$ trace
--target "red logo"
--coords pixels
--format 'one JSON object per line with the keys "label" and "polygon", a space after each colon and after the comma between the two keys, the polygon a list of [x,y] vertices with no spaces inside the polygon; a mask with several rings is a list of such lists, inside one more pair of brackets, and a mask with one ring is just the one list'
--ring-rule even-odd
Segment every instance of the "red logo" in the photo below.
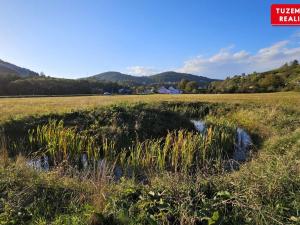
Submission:
{"label": "red logo", "polygon": [[273,4],[271,7],[271,24],[275,26],[300,26],[300,4]]}

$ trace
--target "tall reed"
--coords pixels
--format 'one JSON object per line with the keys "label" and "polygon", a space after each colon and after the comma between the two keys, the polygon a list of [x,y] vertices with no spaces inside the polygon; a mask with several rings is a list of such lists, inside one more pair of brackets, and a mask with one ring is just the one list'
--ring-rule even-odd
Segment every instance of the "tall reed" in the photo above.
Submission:
{"label": "tall reed", "polygon": [[101,149],[95,137],[89,135],[85,132],[78,132],[76,127],[65,127],[62,121],[51,120],[47,125],[39,126],[35,129],[29,131],[28,139],[31,145],[32,151],[36,151],[41,152],[50,156],[53,160],[55,164],[65,160],[72,161],[76,161],[83,153],[87,154],[89,160],[90,159],[96,160],[100,157],[100,153],[104,154],[105,157],[112,158],[109,156],[110,148],[113,148],[113,144],[110,144],[107,140],[103,140],[103,144]]}
{"label": "tall reed", "polygon": [[9,163],[9,157],[7,147],[6,141],[4,137],[2,136],[0,136],[0,165],[4,167],[6,167]]}
{"label": "tall reed", "polygon": [[34,130],[29,130],[29,141],[33,150],[42,152],[51,156],[55,164],[64,161],[74,162],[76,163],[82,154],[86,154],[89,161],[93,162],[94,166],[99,159],[104,159],[108,162],[117,164],[126,170],[129,168],[137,173],[141,171],[156,172],[168,171],[186,173],[196,172],[209,167],[221,168],[222,160],[231,155],[234,148],[235,136],[235,129],[231,126],[213,125],[209,125],[204,133],[192,132],[185,130],[181,130],[169,132],[164,138],[152,139],[148,139],[145,141],[135,141],[130,148],[122,148],[121,152],[116,149],[113,141],[106,139],[99,140],[85,131],[80,132],[74,127],[65,127],[62,121],[51,120],[48,124],[38,127]]}
{"label": "tall reed", "polygon": [[174,172],[190,173],[199,171],[210,166],[219,168],[220,170],[222,164],[222,160],[230,156],[234,147],[235,135],[235,131],[228,132],[228,130],[223,128],[210,126],[205,134],[201,134],[184,130],[169,132],[165,138],[147,140],[143,142],[139,142],[130,148],[130,153],[127,159],[119,162],[125,167],[128,166],[137,171],[141,169],[153,171],[164,171],[166,170]]}

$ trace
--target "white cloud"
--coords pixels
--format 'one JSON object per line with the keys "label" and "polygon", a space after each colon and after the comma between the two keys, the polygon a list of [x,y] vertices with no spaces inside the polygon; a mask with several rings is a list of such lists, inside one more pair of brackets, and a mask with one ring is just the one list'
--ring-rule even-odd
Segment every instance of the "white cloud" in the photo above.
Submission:
{"label": "white cloud", "polygon": [[228,75],[231,75],[245,73],[249,73],[255,71],[264,71],[278,67],[287,62],[291,61],[295,59],[300,59],[300,45],[296,46],[290,47],[291,41],[284,40],[267,47],[258,50],[256,53],[252,54],[244,50],[238,51],[233,51],[233,47],[226,48],[222,49],[214,55],[207,57],[201,56],[197,56],[186,61],[182,67],[176,70],[180,72],[193,73],[206,76],[217,78],[223,78]]}
{"label": "white cloud", "polygon": [[127,73],[132,74],[130,75],[141,76],[146,76],[151,75],[158,72],[158,71],[154,69],[149,67],[137,66],[131,66],[133,67],[128,67],[127,69]]}
{"label": "white cloud", "polygon": [[[222,79],[228,76],[244,73],[261,72],[276,68],[297,58],[300,62],[300,30],[292,35],[288,40],[281,41],[260,49],[253,53],[251,53],[245,50],[235,50],[235,46],[233,45],[223,48],[214,54],[209,56],[199,55],[185,61],[182,66],[176,69],[165,68],[164,71],[174,70],[180,72],[196,74],[213,78],[218,78]],[[132,75],[143,76],[151,75],[163,71],[152,68],[140,66],[127,67],[127,72]]]}

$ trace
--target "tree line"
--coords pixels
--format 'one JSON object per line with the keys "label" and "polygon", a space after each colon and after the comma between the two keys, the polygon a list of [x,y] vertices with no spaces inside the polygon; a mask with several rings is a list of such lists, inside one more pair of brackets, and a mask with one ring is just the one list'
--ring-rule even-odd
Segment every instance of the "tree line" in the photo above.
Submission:
{"label": "tree line", "polygon": [[260,73],[254,72],[248,75],[244,74],[226,78],[224,81],[220,81],[212,82],[209,86],[207,90],[208,93],[248,93],[267,92],[286,91],[290,91],[294,90],[296,91],[300,91],[300,67],[298,62],[299,61],[295,60],[289,63],[285,63],[284,65],[277,69],[266,72]]}
{"label": "tree line", "polygon": [[88,94],[102,94],[105,92],[113,93],[117,93],[123,87],[117,83],[109,82],[102,82],[90,80],[78,80],[68,79],[54,78],[43,76],[24,77],[20,77],[16,75],[6,74],[8,75],[0,75],[0,95],[4,96],[21,95],[65,95]]}

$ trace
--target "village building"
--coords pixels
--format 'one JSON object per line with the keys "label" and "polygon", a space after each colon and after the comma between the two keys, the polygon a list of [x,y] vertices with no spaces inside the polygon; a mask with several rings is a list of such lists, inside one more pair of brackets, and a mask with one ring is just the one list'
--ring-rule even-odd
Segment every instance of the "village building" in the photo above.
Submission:
{"label": "village building", "polygon": [[171,86],[172,87],[167,88],[163,86],[161,87],[156,91],[160,94],[182,94],[182,91]]}

